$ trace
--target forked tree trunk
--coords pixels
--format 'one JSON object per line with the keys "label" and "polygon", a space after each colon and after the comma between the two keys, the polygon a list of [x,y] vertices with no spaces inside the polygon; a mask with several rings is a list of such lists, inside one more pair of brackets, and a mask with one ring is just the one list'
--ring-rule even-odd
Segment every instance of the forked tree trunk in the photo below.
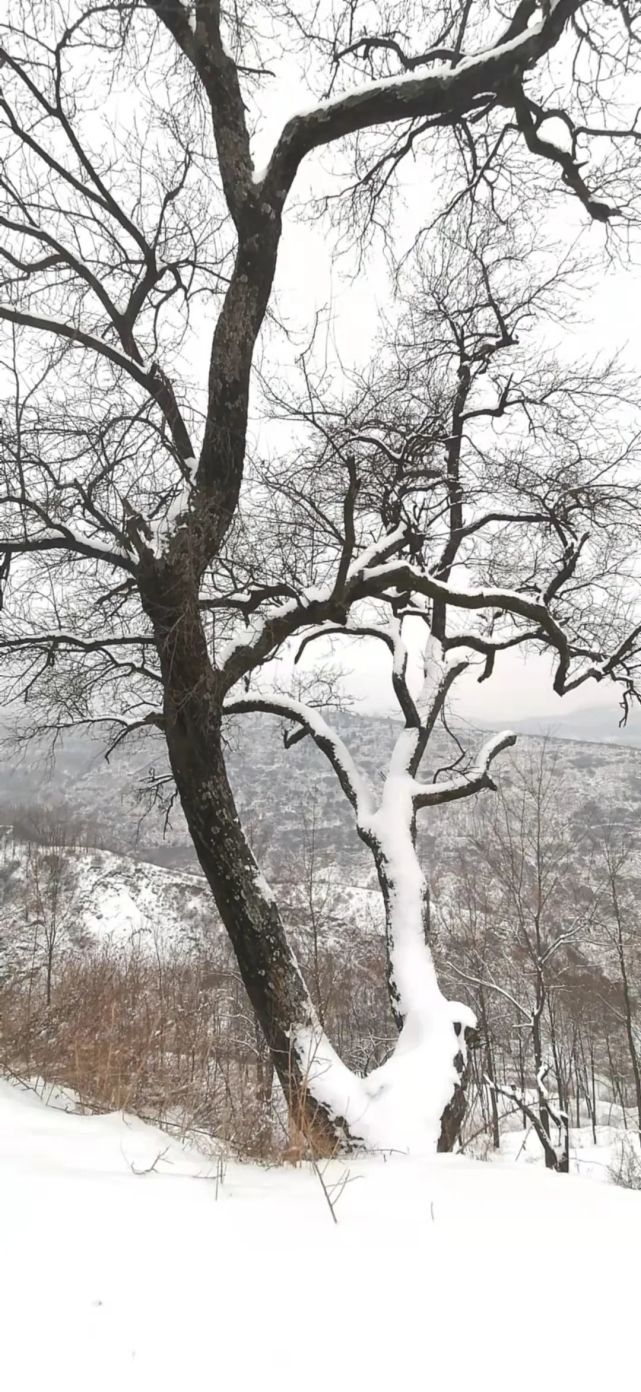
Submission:
{"label": "forked tree trunk", "polygon": [[439,1117],[451,1103],[454,1111],[445,1120],[448,1144],[453,1143],[462,1117],[463,1040],[456,1037],[451,1009],[440,992],[426,937],[428,890],[413,843],[413,819],[397,838],[392,852],[370,829],[385,901],[390,959],[390,983],[401,1028],[393,1058],[364,1080],[344,1067],[326,1039],[285,932],[276,903],[262,877],[241,826],[226,771],[222,742],[223,690],[209,660],[204,632],[194,597],[198,588],[167,568],[167,587],[146,597],[145,604],[154,624],[164,683],[164,728],[172,771],[195,850],[232,943],[241,976],[265,1037],[294,1122],[318,1154],[332,1154],[339,1145],[362,1142],[373,1147],[406,1149],[439,1141]]}

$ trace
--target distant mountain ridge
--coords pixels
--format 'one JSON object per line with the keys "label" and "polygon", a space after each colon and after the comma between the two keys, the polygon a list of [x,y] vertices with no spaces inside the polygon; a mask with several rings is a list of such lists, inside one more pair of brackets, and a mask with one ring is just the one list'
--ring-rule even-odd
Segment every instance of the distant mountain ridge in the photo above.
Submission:
{"label": "distant mountain ridge", "polygon": [[641,713],[633,708],[625,725],[619,724],[621,714],[616,708],[593,707],[588,709],[551,716],[533,716],[514,721],[505,722],[517,733],[534,737],[548,737],[556,740],[619,745],[626,747],[641,748]]}

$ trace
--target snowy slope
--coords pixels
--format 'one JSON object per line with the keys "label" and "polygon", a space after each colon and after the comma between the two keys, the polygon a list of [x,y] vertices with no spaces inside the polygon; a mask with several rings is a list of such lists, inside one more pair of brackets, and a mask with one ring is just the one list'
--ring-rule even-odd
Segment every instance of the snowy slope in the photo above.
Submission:
{"label": "snowy slope", "polygon": [[34,937],[42,939],[38,924],[40,920],[51,921],[55,912],[58,929],[57,951],[108,940],[117,946],[162,944],[201,945],[221,930],[208,887],[202,876],[169,869],[102,850],[65,848],[53,853],[60,870],[51,876],[47,875],[48,848],[29,848],[8,832],[0,833],[0,959],[16,960],[33,958]]}
{"label": "snowy slope", "polygon": [[15,1392],[87,1392],[171,1392],[177,1387],[243,1392],[304,1388],[308,1392],[383,1392],[440,1387],[494,1389],[634,1387],[638,1384],[638,1283],[636,1269],[641,1233],[641,1195],[509,1165],[494,1166],[452,1157],[334,1162],[324,1173],[328,1185],[349,1177],[332,1218],[318,1179],[312,1171],[228,1165],[221,1184],[219,1162],[182,1148],[154,1129],[123,1116],[80,1117],[47,1107],[34,1096],[0,1082],[0,1199],[3,1217],[0,1293],[2,1381]]}
{"label": "snowy slope", "polygon": [[133,936],[152,937],[157,933],[164,942],[174,940],[201,940],[217,920],[208,888],[201,876],[169,870],[149,863],[136,861],[104,851],[77,852],[73,858],[80,886],[83,930],[95,938],[111,937],[120,940],[129,940]]}
{"label": "snowy slope", "polygon": [[[64,868],[59,883],[46,877],[47,848],[29,848],[14,836],[12,829],[0,829],[0,970],[31,963],[43,949],[44,939],[38,920],[51,919],[55,907],[58,925],[57,952],[108,942],[117,947],[134,947],[149,951],[176,946],[188,952],[191,948],[213,950],[219,941],[227,942],[208,886],[201,873],[174,869],[100,849],[64,849],[60,854]],[[333,893],[338,924],[379,922],[382,911],[376,890],[348,885]],[[41,898],[37,904],[32,855],[40,861],[39,887]]]}

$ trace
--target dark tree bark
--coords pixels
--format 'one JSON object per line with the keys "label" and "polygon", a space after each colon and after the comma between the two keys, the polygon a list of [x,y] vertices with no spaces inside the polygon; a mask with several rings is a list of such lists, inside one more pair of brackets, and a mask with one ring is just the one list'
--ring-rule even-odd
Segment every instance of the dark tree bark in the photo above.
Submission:
{"label": "dark tree bark", "polygon": [[231,941],[244,984],[267,1043],[294,1123],[306,1135],[316,1154],[332,1154],[348,1138],[340,1118],[331,1118],[326,1108],[314,1099],[293,1047],[294,1027],[313,1027],[315,1019],[313,1006],[274,900],[267,893],[241,824],[228,778],[222,742],[222,706],[224,693],[210,664],[201,618],[188,591],[184,589],[185,564],[175,576],[167,566],[161,586],[154,574],[145,592],[145,605],[154,629],[164,681],[164,728],[171,768],[196,853]]}
{"label": "dark tree bark", "polygon": [[478,1045],[478,1035],[476,1030],[455,1025],[455,1031],[459,1037],[463,1034],[465,1042],[465,1049],[458,1052],[453,1061],[458,1077],[451,1100],[446,1106],[441,1119],[441,1130],[437,1148],[440,1153],[453,1151],[459,1143],[467,1107],[467,1091],[471,1074],[470,1051]]}

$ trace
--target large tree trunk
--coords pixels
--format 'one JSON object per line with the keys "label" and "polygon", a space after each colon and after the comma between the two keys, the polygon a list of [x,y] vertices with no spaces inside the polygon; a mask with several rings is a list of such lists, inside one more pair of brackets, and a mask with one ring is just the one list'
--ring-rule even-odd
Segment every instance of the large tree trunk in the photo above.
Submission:
{"label": "large tree trunk", "polygon": [[392,856],[377,845],[373,851],[384,905],[388,992],[392,1014],[399,1033],[413,1009],[428,1008],[430,1000],[438,989],[429,943],[430,912],[429,889],[418,858],[410,831],[397,848],[397,856]]}
{"label": "large tree trunk", "polygon": [[184,738],[174,733],[168,740],[171,764],[194,845],[233,947],[242,979],[264,1034],[287,1100],[292,1121],[306,1136],[318,1154],[333,1153],[345,1135],[345,1128],[313,1094],[294,1044],[296,1029],[317,1031],[319,1027],[305,984],[267,885],[263,882],[240,825],[218,741],[212,740],[198,772],[186,751]]}
{"label": "large tree trunk", "polygon": [[159,639],[158,645],[165,681],[164,719],[166,740],[172,772],[197,855],[234,950],[242,980],[262,1029],[288,1103],[290,1117],[319,1155],[331,1153],[348,1138],[346,1123],[312,1093],[308,1067],[296,1047],[296,1032],[319,1036],[320,1030],[315,1011],[268,885],[262,877],[241,826],[227,774],[222,747],[221,701],[198,615],[189,620],[188,596],[178,612],[168,613],[166,604],[154,599],[149,605]]}

